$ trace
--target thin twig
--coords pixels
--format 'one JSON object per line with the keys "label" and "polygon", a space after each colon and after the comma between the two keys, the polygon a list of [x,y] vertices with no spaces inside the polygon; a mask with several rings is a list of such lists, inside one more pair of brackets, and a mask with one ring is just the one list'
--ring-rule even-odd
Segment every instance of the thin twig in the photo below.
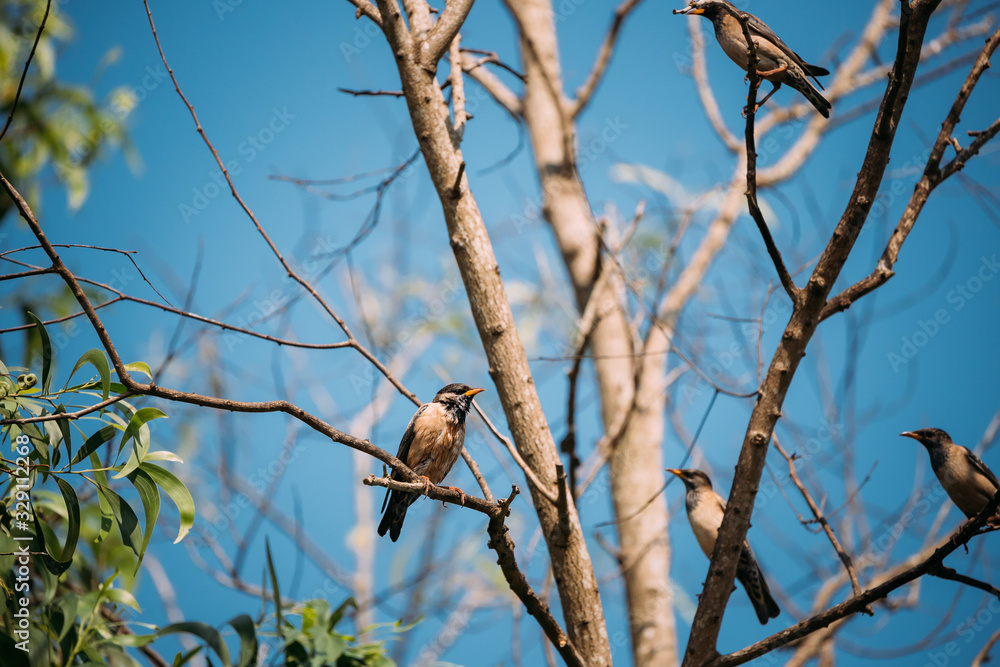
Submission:
{"label": "thin twig", "polygon": [[38,44],[44,30],[51,6],[51,0],[47,0],[45,10],[29,54],[25,62],[19,83],[7,118],[3,127],[0,131],[0,140],[2,140],[12,122],[14,114],[18,104],[26,78],[28,72]]}
{"label": "thin twig", "polygon": [[558,501],[556,494],[542,483],[534,472],[523,459],[510,439],[503,435],[495,426],[486,414],[474,400],[473,406],[483,421],[496,438],[502,442],[509,452],[514,461],[522,470],[530,483],[546,498],[554,504]]}
{"label": "thin twig", "polygon": [[[798,475],[795,462],[796,456],[788,454],[786,450],[781,446],[776,433],[773,437],[775,449],[786,459],[791,480],[800,492],[811,510],[815,519],[820,525],[843,564],[850,579],[854,596],[861,595],[861,587],[851,557],[847,554],[820,508],[802,482]],[[874,612],[868,607],[863,613],[873,616]]]}

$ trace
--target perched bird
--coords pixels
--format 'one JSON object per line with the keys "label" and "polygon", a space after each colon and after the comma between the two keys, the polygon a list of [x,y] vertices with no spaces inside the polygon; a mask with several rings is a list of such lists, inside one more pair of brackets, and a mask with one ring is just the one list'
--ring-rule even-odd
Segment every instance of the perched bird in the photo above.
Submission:
{"label": "perched bird", "polygon": [[[976,516],[1000,488],[1000,482],[994,473],[968,448],[955,444],[945,431],[935,428],[927,428],[903,433],[899,435],[915,439],[925,446],[928,452],[932,468],[940,483],[957,507],[969,518]],[[997,515],[989,520],[991,524],[1000,522],[1000,510]]]}
{"label": "perched bird", "polygon": [[746,72],[748,68],[749,51],[742,27],[727,8],[746,17],[749,31],[753,38],[758,59],[758,75],[770,81],[775,87],[756,104],[761,107],[782,84],[786,84],[802,93],[823,117],[829,118],[831,104],[810,83],[807,77],[811,77],[823,89],[816,77],[828,75],[829,71],[821,67],[809,64],[793,51],[763,22],[751,14],[737,11],[733,5],[725,0],[691,0],[685,9],[673,10],[673,14],[693,14],[702,15],[713,23],[717,40],[726,54]]}
{"label": "perched bird", "polygon": [[[726,505],[725,501],[713,490],[711,481],[704,472],[694,469],[666,469],[682,480],[686,488],[685,504],[690,525],[698,543],[706,556],[711,557],[722,521]],[[765,625],[770,618],[776,618],[780,613],[780,609],[770,592],[765,579],[747,542],[744,541],[737,569],[736,577],[746,590],[760,623]]]}
{"label": "perched bird", "polygon": [[[396,456],[416,473],[424,478],[427,484],[439,484],[446,476],[460,456],[464,444],[466,415],[471,408],[473,397],[486,389],[472,388],[462,383],[452,383],[439,390],[432,401],[421,406],[411,419],[403,435]],[[388,530],[392,542],[397,541],[408,507],[420,497],[419,493],[394,490],[388,490],[383,505],[383,516],[378,528],[378,534],[383,537]],[[394,471],[391,479],[404,481],[403,477]]]}

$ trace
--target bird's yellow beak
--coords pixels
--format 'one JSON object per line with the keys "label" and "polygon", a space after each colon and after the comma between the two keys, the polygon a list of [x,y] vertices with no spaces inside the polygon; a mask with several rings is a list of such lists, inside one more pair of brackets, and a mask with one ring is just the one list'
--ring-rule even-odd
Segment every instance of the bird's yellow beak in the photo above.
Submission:
{"label": "bird's yellow beak", "polygon": [[920,438],[916,433],[912,432],[901,432],[900,436],[914,439],[920,441]]}
{"label": "bird's yellow beak", "polygon": [[685,15],[690,14],[699,15],[704,13],[704,9],[700,8],[690,7],[686,7],[682,9],[676,9],[672,10],[673,15],[681,14]]}
{"label": "bird's yellow beak", "polygon": [[671,473],[679,477],[683,477],[683,473],[678,469],[666,469],[666,471]]}
{"label": "bird's yellow beak", "polygon": [[469,397],[472,397],[487,390],[483,388],[473,388],[462,394]]}

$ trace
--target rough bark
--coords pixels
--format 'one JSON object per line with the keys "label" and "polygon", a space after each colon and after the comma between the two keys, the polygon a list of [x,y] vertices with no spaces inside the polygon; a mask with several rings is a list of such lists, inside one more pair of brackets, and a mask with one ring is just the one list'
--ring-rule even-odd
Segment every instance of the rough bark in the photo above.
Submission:
{"label": "rough bark", "polygon": [[[666,354],[634,357],[633,336],[623,306],[624,281],[617,271],[595,291],[602,261],[599,233],[575,164],[573,107],[564,95],[552,9],[550,0],[506,0],[518,25],[525,80],[523,115],[531,141],[542,194],[542,213],[551,227],[571,280],[579,312],[583,312],[590,298],[596,299],[597,319],[588,339],[601,395],[602,420],[607,431],[631,408],[638,387],[639,399],[614,447],[609,466],[611,499],[616,517],[632,517],[664,484],[661,445],[664,431],[665,393],[662,389]],[[618,524],[620,559],[623,565],[632,649],[636,666],[676,664],[677,646],[669,582],[670,551],[665,500],[661,497],[633,518]],[[666,350],[665,341],[656,350]]]}
{"label": "rough bark", "polygon": [[708,576],[693,623],[683,665],[704,665],[716,656],[716,642],[738,563],[739,552],[747,531],[769,443],[791,381],[819,322],[826,300],[860,233],[883,177],[898,124],[918,63],[927,23],[939,0],[930,0],[905,6],[896,57],[889,83],[878,113],[866,155],[853,192],[832,237],[800,296],[767,372],[751,417],[739,458],[725,516],[713,554]]}
{"label": "rough bark", "polygon": [[[468,295],[471,309],[489,364],[489,368],[515,442],[523,458],[545,485],[555,488],[558,453],[539,400],[499,274],[499,268],[478,206],[468,187],[461,152],[453,141],[447,105],[431,69],[419,60],[397,4],[392,0],[378,1],[385,32],[396,61],[411,120],[435,189],[439,195],[454,254]],[[598,587],[575,507],[570,503],[563,518],[555,506],[532,486],[531,493],[548,549],[564,615],[567,635],[588,664],[610,665],[611,656]]]}

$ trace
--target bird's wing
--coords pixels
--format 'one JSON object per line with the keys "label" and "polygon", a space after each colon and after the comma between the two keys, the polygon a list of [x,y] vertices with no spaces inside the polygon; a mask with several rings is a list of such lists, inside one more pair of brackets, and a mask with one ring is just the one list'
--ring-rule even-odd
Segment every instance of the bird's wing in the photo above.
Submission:
{"label": "bird's wing", "polygon": [[810,76],[822,90],[823,87],[816,78],[818,76],[824,76],[830,73],[823,68],[808,64],[804,59],[795,52],[776,35],[765,23],[755,16],[751,14],[745,14],[748,18],[748,25],[751,35],[759,36],[771,42],[790,58]]}
{"label": "bird's wing", "polygon": [[996,489],[1000,490],[1000,481],[997,477],[976,454],[967,448],[965,448],[968,454],[969,461],[979,472],[989,479]]}
{"label": "bird's wing", "polygon": [[[396,457],[408,465],[410,465],[409,456],[410,450],[415,437],[417,420],[426,410],[430,404],[424,404],[415,412],[408,425],[403,435],[397,452]],[[395,472],[393,476],[395,479]]]}
{"label": "bird's wing", "polygon": [[[397,451],[396,457],[408,465],[409,465],[408,459],[409,453],[415,434],[415,424],[417,419],[425,410],[428,404],[424,404],[415,412],[408,425],[403,435]],[[381,512],[384,512],[390,497],[391,489],[387,489]],[[398,481],[403,481],[403,479],[394,469],[391,478]]]}

